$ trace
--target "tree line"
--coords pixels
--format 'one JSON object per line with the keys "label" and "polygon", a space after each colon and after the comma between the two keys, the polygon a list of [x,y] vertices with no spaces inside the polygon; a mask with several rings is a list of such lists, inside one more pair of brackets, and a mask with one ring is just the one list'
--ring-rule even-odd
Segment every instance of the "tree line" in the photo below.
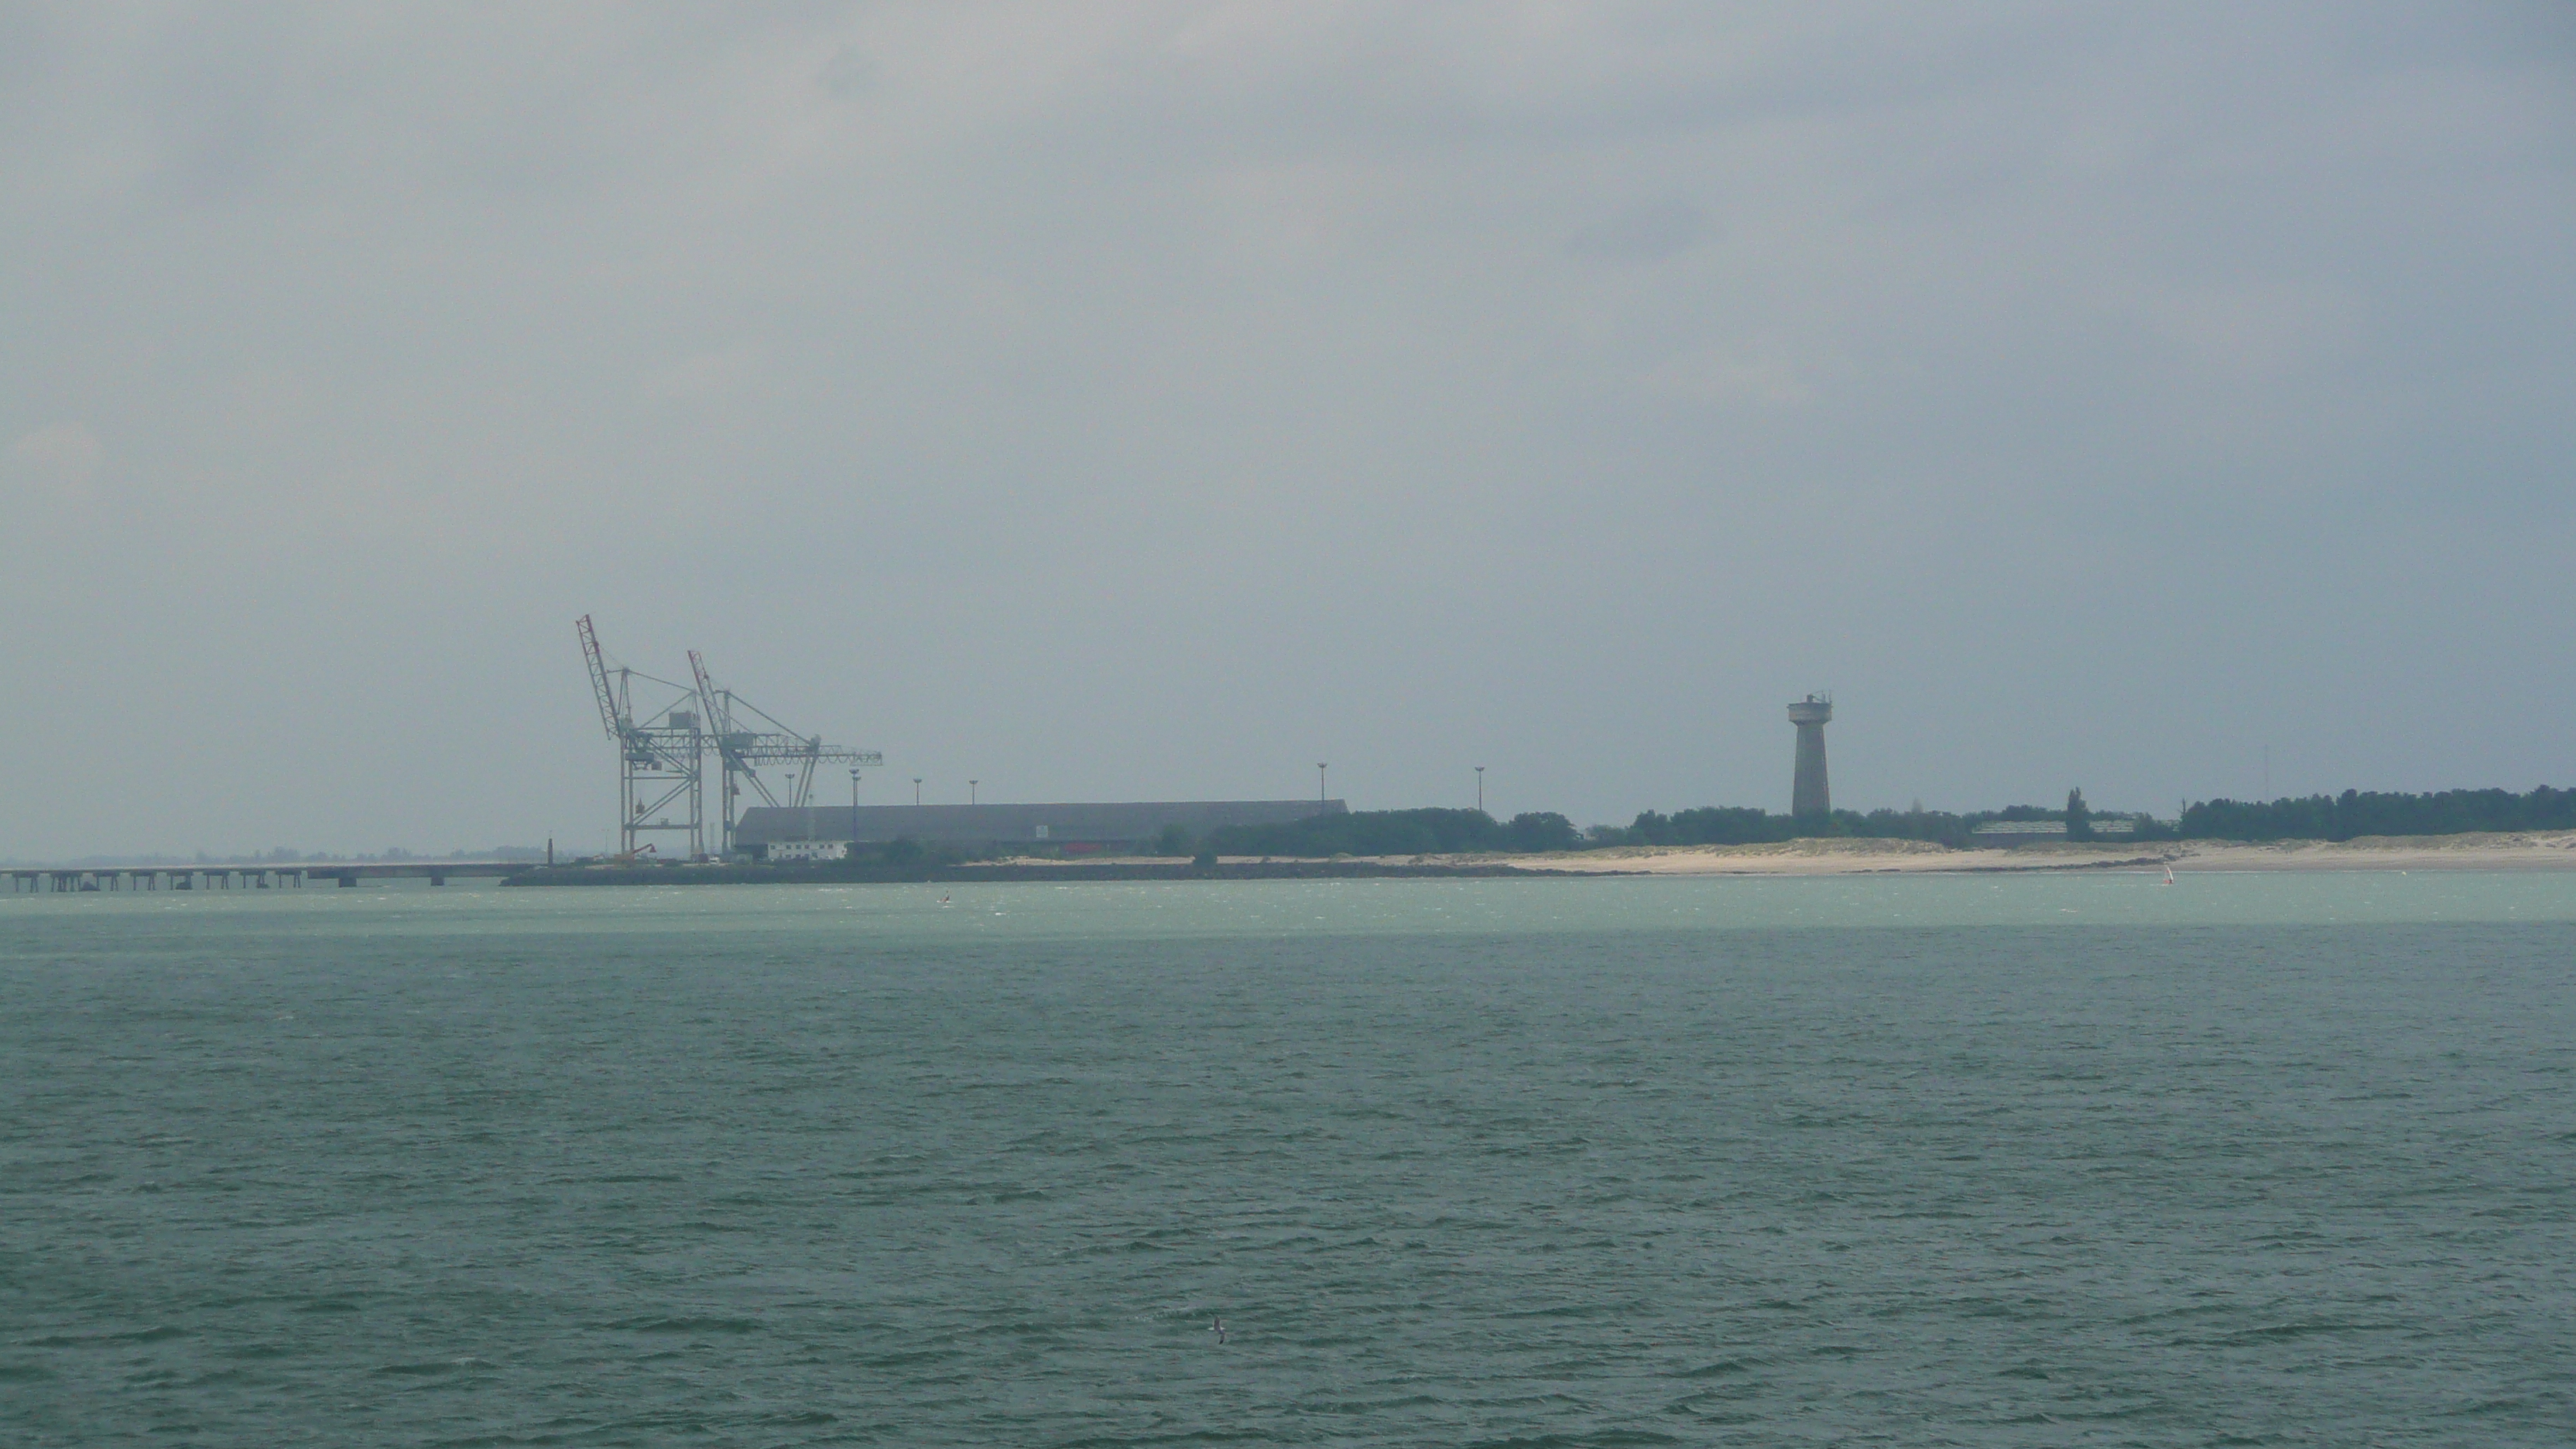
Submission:
{"label": "tree line", "polygon": [[[1425,808],[1321,814],[1290,822],[1220,827],[1195,843],[1200,852],[1218,855],[1316,857],[1340,854],[1378,856],[1499,852],[1522,853],[1581,849],[1585,837],[1563,814],[1531,811],[1501,822],[1480,809]],[[1171,847],[1184,842],[1164,841],[1166,853],[1186,853]]]}
{"label": "tree line", "polygon": [[1433,808],[1324,814],[1276,824],[1222,827],[1197,840],[1169,831],[1160,846],[1163,854],[1263,855],[1295,857],[1544,852],[1633,845],[1727,845],[1769,843],[1821,836],[1901,838],[1965,845],[1975,824],[1991,818],[2058,818],[2035,807],[1964,815],[1919,810],[1836,811],[1821,815],[1773,814],[1755,807],[1704,807],[1673,812],[1642,811],[1629,826],[1597,825],[1581,830],[1559,812],[1528,812],[1501,821],[1480,810]]}
{"label": "tree line", "polygon": [[1557,812],[1529,812],[1501,821],[1481,810],[1436,808],[1346,812],[1269,825],[1224,827],[1196,840],[1172,830],[1161,843],[1162,854],[1307,857],[1540,852],[1623,846],[1748,845],[1834,837],[1921,840],[1959,848],[1980,843],[1976,828],[1989,822],[2063,821],[2070,840],[2100,839],[2103,821],[2128,821],[2118,839],[2348,840],[2362,835],[2415,835],[2576,829],[2576,791],[2541,786],[2521,795],[2501,789],[2457,790],[2418,794],[2352,791],[2260,803],[2216,799],[2187,806],[2175,820],[2089,809],[2080,790],[2070,792],[2065,808],[2022,805],[1965,813],[1922,810],[1835,811],[1802,816],[1745,807],[1708,806],[1665,812],[1643,810],[1627,826],[1597,825],[1581,829]]}
{"label": "tree line", "polygon": [[2319,795],[2262,802],[2241,802],[2222,798],[2190,805],[2183,810],[2175,833],[2184,838],[2265,841],[2291,839],[2339,841],[2369,835],[2431,835],[2576,829],[2576,791],[2542,786],[2520,795],[2503,789],[2455,790],[2419,794],[2347,791],[2338,796]]}

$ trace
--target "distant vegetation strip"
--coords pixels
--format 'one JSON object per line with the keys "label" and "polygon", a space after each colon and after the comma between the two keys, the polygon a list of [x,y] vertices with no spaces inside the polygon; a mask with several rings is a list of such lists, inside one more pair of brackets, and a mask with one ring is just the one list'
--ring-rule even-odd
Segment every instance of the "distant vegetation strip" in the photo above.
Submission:
{"label": "distant vegetation strip", "polygon": [[2185,808],[2175,833],[2182,837],[2258,841],[2292,839],[2347,840],[2362,836],[2443,835],[2476,832],[2514,832],[2576,829],[2576,791],[2542,786],[2520,795],[2503,789],[2457,790],[2418,794],[2346,791],[2338,796],[2319,795],[2244,803],[2220,798]]}
{"label": "distant vegetation strip", "polygon": [[[1920,839],[1965,844],[1974,824],[2000,814],[1961,815],[1924,811],[1835,812],[1805,818],[1748,807],[1705,807],[1666,814],[1646,810],[1628,827],[1601,825],[1579,830],[1565,815],[1553,812],[1524,813],[1502,822],[1479,810],[1429,808],[1320,815],[1281,824],[1218,829],[1198,843],[1202,850],[1226,856],[1377,856],[1490,852],[1525,853],[1636,845],[1727,845],[1767,843],[1822,836]],[[2052,812],[2029,810],[2013,818],[2060,818]]]}
{"label": "distant vegetation strip", "polygon": [[1586,841],[1568,817],[1552,812],[1524,813],[1502,822],[1476,809],[1424,808],[1321,814],[1279,824],[1221,827],[1198,842],[1201,849],[1223,856],[1379,856],[1489,852],[1523,853],[1580,849]]}
{"label": "distant vegetation strip", "polygon": [[1563,814],[1533,811],[1500,821],[1479,810],[1430,808],[1321,815],[1274,825],[1222,828],[1197,841],[1166,839],[1167,854],[1310,857],[1546,852],[1624,846],[1747,845],[1833,837],[1920,840],[1958,847],[1981,843],[1975,829],[1989,822],[2061,821],[2070,840],[2096,839],[2102,822],[2127,821],[2121,840],[2221,839],[2255,841],[2298,839],[2337,841],[2368,835],[2422,835],[2576,829],[2576,791],[2543,786],[2522,794],[2499,789],[2446,791],[2421,794],[2357,792],[2251,803],[2220,799],[2189,805],[2175,821],[2090,810],[2076,791],[2064,809],[2030,806],[1967,813],[1915,810],[1837,811],[1815,816],[1776,814],[1752,807],[1703,807],[1672,812],[1643,811],[1628,825],[1578,828]]}

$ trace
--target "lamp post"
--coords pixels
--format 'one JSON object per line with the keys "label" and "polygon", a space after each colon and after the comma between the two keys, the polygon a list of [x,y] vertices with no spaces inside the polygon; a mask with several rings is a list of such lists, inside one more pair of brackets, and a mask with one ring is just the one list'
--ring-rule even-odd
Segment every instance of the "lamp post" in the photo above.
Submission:
{"label": "lamp post", "polygon": [[1477,800],[1477,808],[1480,814],[1485,811],[1485,803],[1483,787],[1486,765],[1473,766],[1476,776]]}
{"label": "lamp post", "polygon": [[1319,774],[1319,804],[1325,803],[1327,796],[1325,785],[1327,766],[1326,762],[1318,762],[1317,767]]}

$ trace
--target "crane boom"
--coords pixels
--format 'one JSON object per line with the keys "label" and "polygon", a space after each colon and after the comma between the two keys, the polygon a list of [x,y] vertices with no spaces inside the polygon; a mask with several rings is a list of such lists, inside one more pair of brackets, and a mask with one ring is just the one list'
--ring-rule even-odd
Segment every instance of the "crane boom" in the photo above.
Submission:
{"label": "crane boom", "polygon": [[584,614],[577,622],[577,631],[589,670],[605,731],[610,738],[622,741],[625,733],[624,722],[608,679],[608,671],[589,616]]}
{"label": "crane boom", "polygon": [[693,649],[687,651],[704,727],[709,734],[721,736],[729,730],[730,726],[699,651]]}

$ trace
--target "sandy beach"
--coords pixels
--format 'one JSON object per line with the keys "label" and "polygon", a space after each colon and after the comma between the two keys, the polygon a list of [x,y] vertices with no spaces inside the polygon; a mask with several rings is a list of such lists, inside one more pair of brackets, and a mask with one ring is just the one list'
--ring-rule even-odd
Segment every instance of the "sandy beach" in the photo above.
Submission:
{"label": "sandy beach", "polygon": [[1875,873],[1966,873],[2119,869],[2189,872],[2308,870],[2576,870],[2576,832],[2550,833],[2489,833],[2416,837],[2364,837],[2345,842],[2298,841],[2267,843],[2208,841],[2028,845],[2010,848],[1958,850],[1927,842],[1871,839],[1815,839],[1745,846],[1631,847],[1541,855],[1468,855],[1401,858],[1428,864],[1513,865],[1562,872],[1618,872],[1669,875],[1809,875]]}

